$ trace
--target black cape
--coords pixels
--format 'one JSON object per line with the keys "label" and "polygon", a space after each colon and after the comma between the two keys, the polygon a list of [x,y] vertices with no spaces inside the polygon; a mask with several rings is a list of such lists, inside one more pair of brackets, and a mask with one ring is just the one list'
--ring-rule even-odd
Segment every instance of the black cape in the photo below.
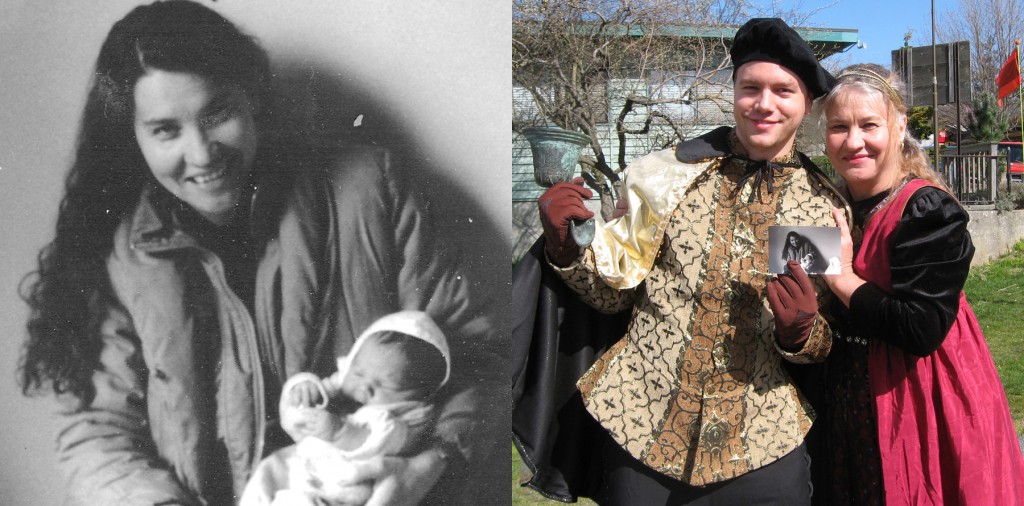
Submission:
{"label": "black cape", "polygon": [[611,315],[602,314],[586,305],[568,289],[545,260],[542,237],[513,269],[512,285],[513,321],[512,336],[513,404],[512,421],[513,441],[532,476],[523,483],[549,498],[574,503],[578,497],[593,497],[601,479],[600,446],[594,443],[607,438],[601,434],[604,430],[586,411],[575,383],[609,346],[624,336],[630,315],[629,311]]}

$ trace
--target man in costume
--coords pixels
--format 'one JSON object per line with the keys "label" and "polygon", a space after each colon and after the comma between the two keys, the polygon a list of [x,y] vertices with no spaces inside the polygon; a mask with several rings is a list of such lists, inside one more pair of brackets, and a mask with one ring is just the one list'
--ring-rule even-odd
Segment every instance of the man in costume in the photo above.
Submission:
{"label": "man in costume", "polygon": [[[578,248],[567,230],[570,221],[594,216],[582,203],[592,193],[577,182],[553,185],[538,201],[544,233],[544,258],[572,293],[602,313],[631,312],[624,337],[607,347],[577,382],[585,408],[603,428],[593,443],[602,466],[587,493],[605,504],[745,503],[769,500],[782,504],[810,504],[809,469],[805,439],[815,414],[808,400],[797,388],[782,362],[807,363],[823,361],[831,346],[831,327],[817,312],[828,292],[822,279],[811,280],[795,261],[789,264],[791,275],[769,275],[769,225],[835,226],[830,209],[847,207],[842,197],[806,156],[794,150],[795,133],[815,98],[827,93],[834,81],[799,35],[780,19],[753,19],[738,30],[732,46],[735,128],[724,127],[635,161],[624,173],[626,213],[606,222],[598,218],[596,238],[590,248]],[[525,305],[515,287],[523,278],[515,273],[513,295],[517,311]],[[530,438],[529,430],[519,430],[513,419],[518,443]],[[538,462],[526,454],[528,464]]]}

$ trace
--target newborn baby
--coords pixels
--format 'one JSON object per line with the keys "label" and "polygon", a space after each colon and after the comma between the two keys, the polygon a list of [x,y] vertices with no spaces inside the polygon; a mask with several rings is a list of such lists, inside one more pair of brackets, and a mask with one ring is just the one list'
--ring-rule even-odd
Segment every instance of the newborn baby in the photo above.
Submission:
{"label": "newborn baby", "polygon": [[404,311],[383,317],[361,334],[348,354],[338,359],[338,372],[323,380],[310,373],[299,373],[288,380],[283,388],[280,406],[282,427],[298,443],[282,449],[260,461],[244,492],[240,504],[244,506],[331,505],[363,505],[371,495],[373,482],[353,483],[355,474],[352,462],[378,455],[401,455],[415,447],[432,428],[433,415],[432,396],[447,382],[450,371],[448,346],[444,336],[427,314],[416,311]]}

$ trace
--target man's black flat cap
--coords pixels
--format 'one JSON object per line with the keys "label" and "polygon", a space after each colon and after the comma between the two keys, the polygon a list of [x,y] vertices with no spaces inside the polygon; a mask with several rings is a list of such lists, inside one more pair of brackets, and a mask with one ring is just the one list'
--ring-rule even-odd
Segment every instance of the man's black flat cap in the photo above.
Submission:
{"label": "man's black flat cap", "polygon": [[816,98],[828,92],[836,82],[834,77],[821,66],[809,45],[789,26],[780,18],[753,18],[738,30],[731,46],[730,53],[734,67],[733,77],[735,81],[736,70],[745,63],[759,61],[775,63],[790,70],[802,80],[811,95]]}

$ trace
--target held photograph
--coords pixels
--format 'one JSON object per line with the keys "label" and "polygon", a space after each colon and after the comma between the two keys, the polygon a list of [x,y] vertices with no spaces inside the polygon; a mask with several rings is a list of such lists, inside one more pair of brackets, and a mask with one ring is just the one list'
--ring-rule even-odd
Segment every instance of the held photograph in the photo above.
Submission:
{"label": "held photograph", "polygon": [[796,260],[808,274],[840,274],[840,230],[835,227],[813,226],[770,226],[769,231],[769,268],[771,273],[778,274],[788,273],[787,261]]}

